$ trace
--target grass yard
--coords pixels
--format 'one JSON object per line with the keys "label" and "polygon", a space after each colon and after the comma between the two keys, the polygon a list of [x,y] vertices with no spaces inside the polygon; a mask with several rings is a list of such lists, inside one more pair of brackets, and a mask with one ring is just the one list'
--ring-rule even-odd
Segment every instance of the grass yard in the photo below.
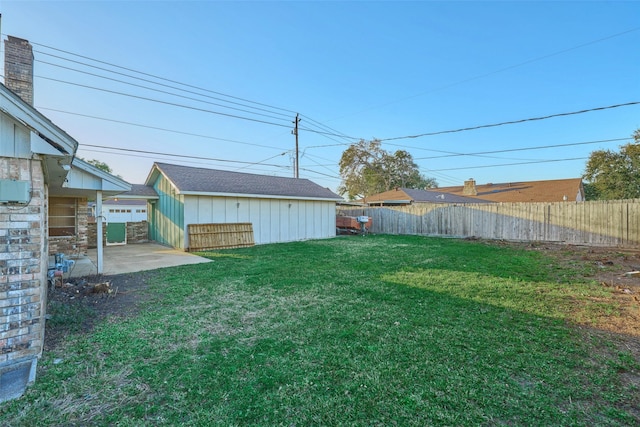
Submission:
{"label": "grass yard", "polygon": [[92,313],[88,308],[71,313],[68,307],[54,307],[50,328],[61,328],[69,334],[41,358],[37,383],[20,399],[0,407],[0,426],[90,425],[153,426],[165,425],[210,426],[440,426],[512,425],[533,426],[635,426],[640,424],[640,361],[633,345],[640,337],[599,331],[605,318],[620,316],[621,308],[611,296],[612,290],[591,279],[591,265],[561,263],[544,253],[483,242],[404,236],[377,236],[371,235],[261,246],[204,254],[215,262],[160,270],[150,277],[139,310],[100,319],[89,332],[69,327]]}

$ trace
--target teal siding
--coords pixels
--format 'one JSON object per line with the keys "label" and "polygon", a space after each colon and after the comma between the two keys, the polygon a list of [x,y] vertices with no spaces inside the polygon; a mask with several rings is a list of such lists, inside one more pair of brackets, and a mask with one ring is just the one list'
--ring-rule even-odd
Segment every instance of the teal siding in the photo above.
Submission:
{"label": "teal siding", "polygon": [[184,196],[177,193],[175,189],[165,177],[160,174],[153,186],[159,197],[154,209],[150,212],[151,222],[151,238],[159,243],[171,246],[178,249],[184,249]]}

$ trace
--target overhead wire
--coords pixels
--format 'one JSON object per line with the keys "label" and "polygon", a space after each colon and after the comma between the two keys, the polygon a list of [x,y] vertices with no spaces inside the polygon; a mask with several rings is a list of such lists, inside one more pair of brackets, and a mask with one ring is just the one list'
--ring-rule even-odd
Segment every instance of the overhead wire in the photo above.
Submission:
{"label": "overhead wire", "polygon": [[264,164],[264,162],[268,161],[277,157],[286,155],[289,152],[287,151],[281,153],[267,158],[261,161],[253,162],[252,163],[236,169],[236,171],[244,169],[250,166]]}
{"label": "overhead wire", "polygon": [[476,166],[471,166],[451,168],[437,169],[432,170],[432,172],[436,172],[456,170],[476,169],[493,167],[514,166],[530,164],[548,163],[569,161],[586,160],[589,158],[572,158],[558,159],[540,160],[528,162],[513,163],[505,164],[486,165]]}
{"label": "overhead wire", "polygon": [[186,109],[233,118],[281,127],[291,127],[287,124],[281,124],[253,118],[241,116],[202,108],[181,104],[173,102],[160,100],[138,95],[129,94],[117,91],[81,84],[43,76],[36,76],[39,78],[57,82],[104,92],[137,99]]}
{"label": "overhead wire", "polygon": [[[81,146],[79,149],[79,153],[89,152],[93,152],[98,153],[132,157],[144,159],[150,159],[154,161],[158,161],[158,155],[153,156],[151,155],[134,154],[113,152],[96,149],[89,148],[85,148]],[[210,167],[212,165],[212,162],[207,162],[179,159],[180,160],[173,159],[174,163],[184,164],[205,165]],[[273,170],[261,169],[254,169],[257,171],[261,171],[269,173],[273,173]],[[224,167],[228,167],[227,164],[218,165],[213,163],[215,166]],[[290,166],[280,166],[281,169],[290,169]],[[159,154],[160,157],[165,155]]]}
{"label": "overhead wire", "polygon": [[31,44],[39,46],[59,52],[85,59],[116,68],[132,72],[154,78],[163,81],[165,81],[205,92],[227,97],[233,99],[258,105],[295,114],[295,111],[259,102],[253,101],[248,99],[235,96],[197,86],[159,76],[145,72],[122,66],[71,52],[50,46],[30,41]]}
{"label": "overhead wire", "polygon": [[378,139],[383,142],[387,141],[418,138],[426,136],[431,136],[475,130],[528,122],[537,121],[560,117],[582,114],[596,111],[600,111],[617,108],[639,105],[640,101],[630,102],[601,107],[597,107],[569,112],[559,113],[536,117],[515,120],[484,125],[433,132],[411,135],[386,138]]}
{"label": "overhead wire", "polygon": [[626,30],[567,48],[524,61],[516,64],[507,66],[485,73],[464,79],[448,84],[395,100],[369,107],[342,117],[342,118],[359,114],[363,112],[397,103],[438,91],[446,89],[462,84],[481,79],[492,75],[497,74],[527,65],[536,62],[572,51],[604,41],[638,31],[640,27],[636,27]]}
{"label": "overhead wire", "polygon": [[[117,151],[122,151],[130,153],[136,153],[158,155],[176,158],[180,158],[204,160],[217,161],[215,162],[234,163],[253,165],[257,163],[245,161],[224,159],[208,157],[168,153],[146,150],[133,149],[90,144],[82,144],[83,147],[89,147],[105,149]],[[264,166],[283,167],[288,168],[290,167],[274,164],[259,163]],[[117,152],[112,154],[118,154]]]}
{"label": "overhead wire", "polygon": [[584,145],[612,142],[628,141],[634,138],[628,137],[626,138],[620,138],[601,140],[583,142],[573,143],[559,144],[539,146],[497,150],[471,153],[450,153],[445,155],[424,157],[414,158],[414,160],[436,159],[449,157],[470,156],[479,156],[487,154],[493,154],[510,152],[534,150],[564,147]]}
{"label": "overhead wire", "polygon": [[[290,113],[294,113],[294,111],[226,94],[187,84],[155,75],[124,67],[103,61],[37,43],[32,42],[32,44],[40,46],[75,56],[147,76],[207,92],[217,94],[231,98],[283,111]],[[162,86],[234,104],[276,114],[285,115],[284,113],[280,113],[227,100],[184,89],[171,85],[165,84],[104,68],[41,51],[36,50],[36,52],[63,60],[135,79]],[[327,137],[332,136],[337,136],[342,138],[360,139],[356,137],[350,137],[305,115],[306,119],[317,124],[315,127],[324,127],[325,131],[303,127],[298,129],[316,133]],[[38,60],[40,62],[50,65],[63,68],[114,81],[164,93],[170,93],[123,81],[56,64]],[[258,115],[262,114],[226,106],[215,103],[210,104]],[[173,95],[194,100],[193,98],[172,94]],[[271,118],[278,119],[272,116],[264,115]],[[197,101],[204,102],[196,99]]]}
{"label": "overhead wire", "polygon": [[[199,99],[176,94],[158,89],[151,88],[146,86],[96,74],[74,68],[37,59],[36,62],[96,77],[132,86],[172,95],[201,102],[206,102],[210,104],[220,106],[231,109],[272,117],[267,115],[224,105],[216,103],[209,102]],[[164,84],[114,71],[99,67],[94,66],[90,64],[86,64],[53,55],[54,57],[83,65],[119,75],[142,81],[163,87],[165,87],[211,99],[213,99],[232,104],[280,115],[290,117],[284,113],[281,113],[261,108],[249,106],[241,103],[226,100],[197,92],[180,88],[175,86]],[[48,54],[43,52],[35,51],[38,53]]]}
{"label": "overhead wire", "polygon": [[[565,113],[553,114],[545,116],[490,124],[470,127],[449,130],[388,138],[380,139],[384,142],[403,139],[417,138],[448,133],[468,131],[492,127],[521,123],[531,121],[543,120],[558,117],[622,107],[640,104],[640,102],[629,102],[626,103],[588,109]],[[290,127],[290,125],[281,124],[240,116],[173,103],[124,93],[60,80],[46,77],[39,77],[50,80],[92,89],[131,97],[153,102],[159,102],[168,105],[214,114],[261,123],[283,127]],[[145,75],[162,80],[171,82],[209,92],[255,104],[290,112],[294,111],[276,107],[213,91],[186,84],[150,74],[122,67],[102,61],[96,60],[92,58],[84,57],[91,60]],[[329,127],[317,121],[317,125],[309,124],[317,129],[313,129],[306,127],[300,127],[299,129],[311,132],[328,137],[334,136],[338,138],[355,140],[360,138],[352,137]],[[503,166],[557,161],[574,160],[577,159],[555,159],[557,160],[539,161],[509,164],[446,169],[433,170],[432,172],[448,170],[467,169],[485,167]],[[432,158],[466,155],[479,155],[493,153],[495,152],[465,154],[461,153],[444,152],[445,156],[433,156]],[[58,49],[36,43],[34,44],[73,55],[82,57],[84,56],[75,54]],[[526,149],[514,149],[512,150],[498,150],[494,152],[517,151]],[[334,139],[329,138],[339,143],[331,146],[346,145],[349,143],[340,143]],[[311,123],[316,121],[305,116]],[[308,148],[316,148],[322,146],[309,146]],[[97,76],[112,80],[116,80],[101,76]],[[259,114],[252,112],[247,112],[250,114]],[[220,161],[227,161],[229,160],[217,159]],[[160,84],[160,83],[150,81],[151,83]],[[181,96],[179,95],[169,93],[170,95]],[[637,30],[637,29],[626,31],[628,32]],[[224,108],[230,108],[232,107],[222,106]],[[207,102],[200,100],[196,100],[202,102]],[[609,38],[616,36],[616,35],[608,37]],[[226,100],[223,102],[231,102]],[[121,82],[127,84],[131,83]],[[137,78],[132,76],[128,77]],[[112,72],[112,70],[106,70]],[[205,95],[197,94],[201,96]]]}
{"label": "overhead wire", "polygon": [[118,120],[78,113],[45,107],[38,106],[38,109],[83,117],[110,122],[149,129],[195,137],[222,141],[271,149],[283,150],[284,148],[253,143],[230,139],[222,138],[182,131],[175,130],[153,126]]}

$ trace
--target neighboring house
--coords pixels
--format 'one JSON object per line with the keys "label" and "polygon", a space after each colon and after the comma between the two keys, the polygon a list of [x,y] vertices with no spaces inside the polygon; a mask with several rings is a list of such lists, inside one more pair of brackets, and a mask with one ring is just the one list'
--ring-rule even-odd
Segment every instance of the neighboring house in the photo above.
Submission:
{"label": "neighboring house", "polygon": [[343,200],[330,190],[305,179],[287,178],[191,167],[162,163],[154,163],[145,184],[153,188],[159,199],[149,201],[149,239],[183,250],[189,250],[188,224],[229,223],[252,223],[255,244],[295,241],[307,239],[334,237],[336,232],[336,202]]}
{"label": "neighboring house", "polygon": [[441,189],[431,189],[427,190],[403,188],[395,188],[395,189],[369,196],[361,201],[368,206],[400,206],[418,203],[452,204],[475,203],[490,203],[490,201],[466,196],[462,196],[443,192]]}
{"label": "neighboring house", "polygon": [[25,40],[9,36],[5,44],[5,85],[0,85],[0,402],[19,397],[27,385],[35,380],[36,366],[43,349],[49,261],[49,255],[56,252],[63,246],[80,248],[86,240],[83,231],[87,221],[87,197],[93,197],[100,203],[103,195],[113,195],[130,189],[129,184],[76,158],[78,142],[44,116],[33,107],[33,56],[30,44]]}
{"label": "neighboring house", "polygon": [[472,179],[465,181],[464,186],[446,187],[439,187],[438,191],[445,192],[453,195],[474,197],[475,198],[497,202],[556,202],[567,201],[580,202],[585,200],[584,188],[581,178],[518,182],[498,183],[479,185]]}

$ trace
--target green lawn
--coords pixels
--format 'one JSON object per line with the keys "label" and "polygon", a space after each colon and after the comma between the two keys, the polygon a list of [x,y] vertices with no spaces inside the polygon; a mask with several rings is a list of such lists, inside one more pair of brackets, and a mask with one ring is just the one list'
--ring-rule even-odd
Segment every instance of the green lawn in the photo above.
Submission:
{"label": "green lawn", "polygon": [[139,425],[392,426],[560,425],[564,426],[633,425],[640,424],[640,361],[600,334],[586,334],[575,324],[590,325],[602,310],[616,312],[614,303],[602,303],[609,290],[581,278],[590,272],[569,270],[543,254],[480,242],[405,236],[375,236],[371,235],[252,247],[205,254],[215,262],[160,270],[149,291],[154,295],[136,317],[103,320],[89,335],[74,331],[60,348],[42,355],[37,382],[23,398],[0,407],[0,425]]}

